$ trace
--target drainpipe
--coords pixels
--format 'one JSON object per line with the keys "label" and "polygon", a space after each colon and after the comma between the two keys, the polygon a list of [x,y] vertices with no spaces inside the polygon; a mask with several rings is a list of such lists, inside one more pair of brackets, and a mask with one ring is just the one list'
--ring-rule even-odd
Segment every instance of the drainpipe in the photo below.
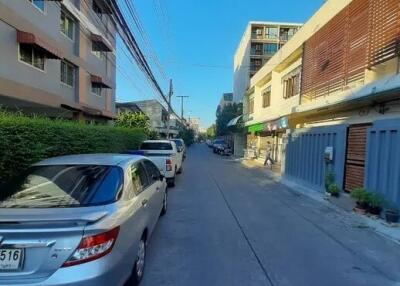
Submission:
{"label": "drainpipe", "polygon": [[397,74],[399,74],[400,72],[400,54],[397,58]]}

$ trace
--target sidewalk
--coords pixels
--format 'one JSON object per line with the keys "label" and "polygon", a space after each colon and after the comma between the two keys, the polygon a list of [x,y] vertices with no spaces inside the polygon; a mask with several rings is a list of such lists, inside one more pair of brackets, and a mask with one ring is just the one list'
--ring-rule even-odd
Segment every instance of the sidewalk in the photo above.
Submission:
{"label": "sidewalk", "polygon": [[251,160],[243,160],[239,160],[244,167],[257,170],[268,176],[272,180],[278,183],[280,183],[288,187],[293,191],[299,193],[319,202],[324,204],[330,208],[334,209],[344,216],[357,222],[357,227],[364,228],[370,228],[380,235],[391,240],[400,245],[400,224],[392,225],[388,225],[384,220],[371,216],[363,215],[356,213],[352,210],[354,205],[352,200],[347,193],[341,193],[340,198],[328,197],[325,194],[309,188],[287,179],[276,173],[269,170],[259,162]]}

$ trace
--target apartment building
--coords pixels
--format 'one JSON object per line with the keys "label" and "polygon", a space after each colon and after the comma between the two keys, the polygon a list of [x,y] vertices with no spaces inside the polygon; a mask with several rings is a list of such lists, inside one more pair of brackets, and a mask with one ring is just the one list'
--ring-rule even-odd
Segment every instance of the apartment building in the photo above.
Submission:
{"label": "apartment building", "polygon": [[356,187],[364,187],[371,191],[378,192],[391,201],[400,205],[400,186],[398,181],[400,166],[400,57],[399,49],[400,9],[398,0],[328,0],[304,25],[271,61],[271,65],[262,67],[252,79],[244,101],[245,122],[248,140],[248,155],[263,162],[268,153],[274,159],[283,175],[306,186],[323,191],[324,185],[324,178],[327,172],[332,172],[339,187],[346,191],[350,191]]}
{"label": "apartment building", "polygon": [[219,113],[227,106],[233,103],[233,93],[224,93],[221,97],[219,104],[216,111],[216,112],[217,117]]}
{"label": "apartment building", "polygon": [[51,117],[101,122],[114,118],[115,112],[115,93],[116,71],[115,65],[116,29],[111,16],[108,2],[104,0],[65,0],[61,1],[39,0],[0,0],[0,49],[1,53],[0,70],[0,105],[4,108],[21,111],[30,114],[39,114]]}
{"label": "apartment building", "polygon": [[287,41],[291,39],[303,24],[293,23],[259,22],[250,22],[247,27],[243,35],[234,57],[234,93],[233,97],[235,102],[241,102],[245,93],[249,86],[250,78],[256,74],[258,70],[270,60]]}
{"label": "apartment building", "polygon": [[[151,128],[158,133],[161,138],[166,138],[168,131],[168,112],[166,108],[157,100],[145,100],[141,101],[129,102],[121,103],[117,103],[116,105],[118,113],[123,111],[134,112],[141,112],[145,114],[149,117],[150,121]],[[184,126],[183,122],[180,118],[173,114],[171,114],[169,122],[169,137],[176,137]]]}
{"label": "apartment building", "polygon": [[199,134],[200,128],[200,118],[193,117],[189,117],[187,120],[189,126],[193,131],[194,129],[195,134]]}

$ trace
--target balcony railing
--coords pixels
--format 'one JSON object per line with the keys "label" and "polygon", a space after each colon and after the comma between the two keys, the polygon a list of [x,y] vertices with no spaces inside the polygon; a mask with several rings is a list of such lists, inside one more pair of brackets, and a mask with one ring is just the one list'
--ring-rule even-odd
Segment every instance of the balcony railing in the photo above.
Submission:
{"label": "balcony railing", "polygon": [[263,55],[263,50],[251,50],[251,53],[249,54],[254,55]]}

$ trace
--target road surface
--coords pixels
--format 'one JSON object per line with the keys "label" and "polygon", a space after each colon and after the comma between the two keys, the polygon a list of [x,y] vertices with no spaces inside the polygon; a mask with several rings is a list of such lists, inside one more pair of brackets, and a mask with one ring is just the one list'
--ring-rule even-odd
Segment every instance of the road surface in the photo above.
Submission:
{"label": "road surface", "polygon": [[189,149],[183,174],[179,176],[176,187],[169,191],[169,207],[167,215],[161,219],[151,239],[148,251],[146,270],[141,286],[262,286],[290,286],[369,285],[373,286],[400,285],[400,246],[355,223],[328,206],[301,195],[269,179],[260,171],[243,167],[240,163],[229,158],[216,155],[204,145],[196,145]]}

